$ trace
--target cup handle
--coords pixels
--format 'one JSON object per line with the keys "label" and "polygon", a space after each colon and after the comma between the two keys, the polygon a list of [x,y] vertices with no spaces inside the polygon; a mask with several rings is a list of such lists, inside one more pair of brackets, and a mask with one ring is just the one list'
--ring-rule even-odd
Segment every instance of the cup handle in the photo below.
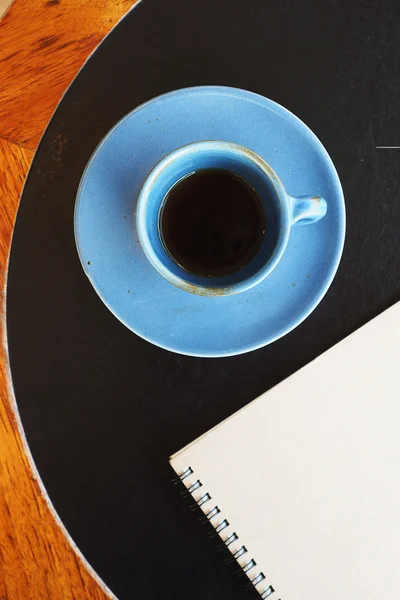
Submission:
{"label": "cup handle", "polygon": [[317,196],[303,196],[295,197],[289,196],[289,200],[292,208],[292,225],[302,225],[314,223],[318,221],[326,215],[327,209],[327,203],[324,198]]}

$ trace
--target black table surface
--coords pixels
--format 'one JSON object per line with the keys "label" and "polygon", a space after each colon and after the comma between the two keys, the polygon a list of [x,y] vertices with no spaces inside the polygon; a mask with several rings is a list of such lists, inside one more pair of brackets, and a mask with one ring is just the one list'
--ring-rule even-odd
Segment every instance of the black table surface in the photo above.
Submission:
{"label": "black table surface", "polygon": [[[41,142],[24,190],[16,226],[9,273],[7,317],[12,374],[19,409],[33,456],[55,508],[84,555],[120,599],[243,600],[249,596],[242,583],[220,559],[213,540],[209,539],[172,483],[168,456],[283,379],[399,299],[400,236],[399,151],[376,147],[400,145],[400,79],[399,75],[400,7],[398,0],[201,0],[144,0],[115,28],[83,68],[61,102]],[[327,148],[341,176],[347,207],[347,238],[342,262],[332,287],[321,304],[301,326],[281,340],[259,351],[227,359],[195,359],[164,351],[140,339],[118,322],[100,301],[80,268],[73,237],[73,213],[76,190],[83,170],[96,145],[115,122],[140,103],[169,90],[201,84],[227,85],[257,91],[290,109],[310,126]]]}

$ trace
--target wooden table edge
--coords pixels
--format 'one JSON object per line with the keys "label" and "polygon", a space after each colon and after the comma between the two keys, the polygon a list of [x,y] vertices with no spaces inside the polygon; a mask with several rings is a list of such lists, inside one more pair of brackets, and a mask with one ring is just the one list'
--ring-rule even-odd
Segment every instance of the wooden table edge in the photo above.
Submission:
{"label": "wooden table edge", "polygon": [[[0,20],[0,39],[5,42],[0,46],[0,79],[3,85],[0,94],[0,361],[0,600],[59,600],[74,600],[115,598],[84,557],[64,526],[47,493],[30,452],[19,414],[13,387],[8,354],[6,318],[6,283],[13,228],[23,187],[39,141],[63,94],[81,67],[96,47],[115,25],[135,4],[135,0],[117,0],[111,4],[106,0],[96,0],[87,4],[85,0],[15,0]],[[51,52],[45,53],[47,45],[52,45]]]}

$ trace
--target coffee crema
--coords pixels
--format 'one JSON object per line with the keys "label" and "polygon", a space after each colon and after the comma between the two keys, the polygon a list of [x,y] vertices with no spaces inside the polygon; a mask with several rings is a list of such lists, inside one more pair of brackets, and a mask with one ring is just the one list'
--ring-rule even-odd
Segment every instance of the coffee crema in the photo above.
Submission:
{"label": "coffee crema", "polygon": [[267,220],[263,204],[253,188],[241,177],[227,170],[221,169],[202,169],[189,174],[174,185],[166,196],[160,213],[159,226],[164,246],[172,258],[184,269],[192,274],[210,277],[233,274],[247,265],[255,256],[260,248],[267,229]]}

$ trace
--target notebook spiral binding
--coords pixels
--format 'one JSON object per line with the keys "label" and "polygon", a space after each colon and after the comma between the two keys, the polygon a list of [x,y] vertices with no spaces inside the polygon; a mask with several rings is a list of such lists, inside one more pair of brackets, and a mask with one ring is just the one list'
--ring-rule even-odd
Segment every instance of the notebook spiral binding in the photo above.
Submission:
{"label": "notebook spiral binding", "polygon": [[[213,535],[219,535],[222,539],[222,549],[228,549],[236,562],[248,553],[246,546],[241,545],[238,534],[234,532],[224,539],[222,533],[231,525],[225,517],[217,523],[213,521],[221,512],[218,506],[209,505],[212,499],[211,495],[207,491],[195,500],[195,506],[203,512],[203,522],[209,522],[213,529]],[[244,564],[239,564],[241,572],[248,577],[249,581],[246,587],[257,591],[262,600],[268,599],[275,600],[275,591],[273,587],[269,586],[265,589],[257,589],[260,584],[267,579],[263,572],[252,571],[258,566],[255,560],[251,558]],[[182,495],[192,495],[199,490],[203,485],[199,478],[192,483],[186,483],[189,477],[191,482],[194,475],[193,469],[189,466],[186,470],[179,475],[175,480],[176,483],[183,483],[185,490]],[[233,548],[238,548],[234,551],[233,552]]]}

